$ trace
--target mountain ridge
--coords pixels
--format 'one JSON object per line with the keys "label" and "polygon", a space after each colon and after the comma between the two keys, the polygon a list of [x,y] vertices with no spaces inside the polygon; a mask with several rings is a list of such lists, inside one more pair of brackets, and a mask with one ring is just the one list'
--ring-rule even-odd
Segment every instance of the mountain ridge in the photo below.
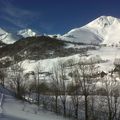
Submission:
{"label": "mountain ridge", "polygon": [[[52,35],[46,35],[45,33],[45,36],[48,36],[52,38],[55,37],[55,38],[63,40],[68,41],[75,43],[93,44],[101,45],[99,44],[103,44],[109,46],[120,46],[120,33],[119,35],[120,29],[120,19],[110,16],[101,16],[81,27],[75,28],[66,33],[67,34],[62,35],[58,34]],[[17,41],[21,39],[21,38],[25,38],[30,37],[37,36],[36,32],[35,32],[31,29],[24,29],[16,32],[16,34],[10,33],[5,31],[4,29],[0,28],[0,41],[7,44],[12,44]]]}

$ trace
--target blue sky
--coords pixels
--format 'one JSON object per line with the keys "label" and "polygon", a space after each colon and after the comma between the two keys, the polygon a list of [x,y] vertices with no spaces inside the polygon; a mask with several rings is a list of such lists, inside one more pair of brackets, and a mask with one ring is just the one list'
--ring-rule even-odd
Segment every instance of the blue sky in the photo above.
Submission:
{"label": "blue sky", "polygon": [[1,27],[9,31],[14,31],[27,28],[30,28],[40,33],[55,34],[59,33],[63,34],[67,32],[73,28],[79,27],[84,25],[98,17],[104,15],[108,15],[120,18],[120,1],[118,0],[0,0],[0,27]]}

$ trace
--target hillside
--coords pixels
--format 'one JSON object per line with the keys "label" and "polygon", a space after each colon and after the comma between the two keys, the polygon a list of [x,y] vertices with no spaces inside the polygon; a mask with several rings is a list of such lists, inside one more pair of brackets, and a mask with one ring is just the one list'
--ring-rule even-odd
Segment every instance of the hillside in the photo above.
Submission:
{"label": "hillside", "polygon": [[[82,48],[80,44],[77,44],[69,42],[58,40],[58,39],[45,36],[39,36],[37,37],[30,37],[24,38],[18,41],[17,41],[13,44],[5,45],[4,47],[0,48],[0,58],[3,58],[7,56],[12,57],[19,61],[27,59],[34,60],[46,59],[59,57],[63,57],[73,55],[79,53],[83,54],[84,52],[85,54],[88,49],[95,49],[95,47],[93,46],[87,46],[83,45]],[[2,63],[4,61],[0,61],[1,65]],[[7,61],[9,61],[8,59]]]}

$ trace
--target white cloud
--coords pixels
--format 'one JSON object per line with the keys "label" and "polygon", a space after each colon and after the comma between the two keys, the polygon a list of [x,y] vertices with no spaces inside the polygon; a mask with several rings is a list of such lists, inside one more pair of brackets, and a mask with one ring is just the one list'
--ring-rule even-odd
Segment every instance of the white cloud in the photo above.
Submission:
{"label": "white cloud", "polygon": [[[14,2],[16,0],[0,0],[0,19],[8,23],[10,23],[10,26],[11,24],[13,28],[15,27],[16,29],[16,27],[20,29],[29,28],[35,29],[34,30],[36,31],[48,33],[52,31],[54,28],[54,23],[50,22],[47,19],[47,23],[44,19],[43,21],[44,16],[45,18],[45,14],[43,15],[44,10],[43,12],[42,10],[42,14],[40,11],[34,11],[30,9],[31,10],[21,8],[15,5]],[[36,27],[35,24],[36,26],[36,21],[37,22],[38,22]],[[36,28],[38,30],[35,30]]]}

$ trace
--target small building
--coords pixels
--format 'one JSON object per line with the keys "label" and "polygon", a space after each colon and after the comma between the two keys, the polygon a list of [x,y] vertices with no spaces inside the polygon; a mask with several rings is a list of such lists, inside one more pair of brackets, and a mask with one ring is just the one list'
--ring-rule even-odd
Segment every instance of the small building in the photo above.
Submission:
{"label": "small building", "polygon": [[100,73],[101,78],[102,78],[107,75],[107,73],[103,71]]}

